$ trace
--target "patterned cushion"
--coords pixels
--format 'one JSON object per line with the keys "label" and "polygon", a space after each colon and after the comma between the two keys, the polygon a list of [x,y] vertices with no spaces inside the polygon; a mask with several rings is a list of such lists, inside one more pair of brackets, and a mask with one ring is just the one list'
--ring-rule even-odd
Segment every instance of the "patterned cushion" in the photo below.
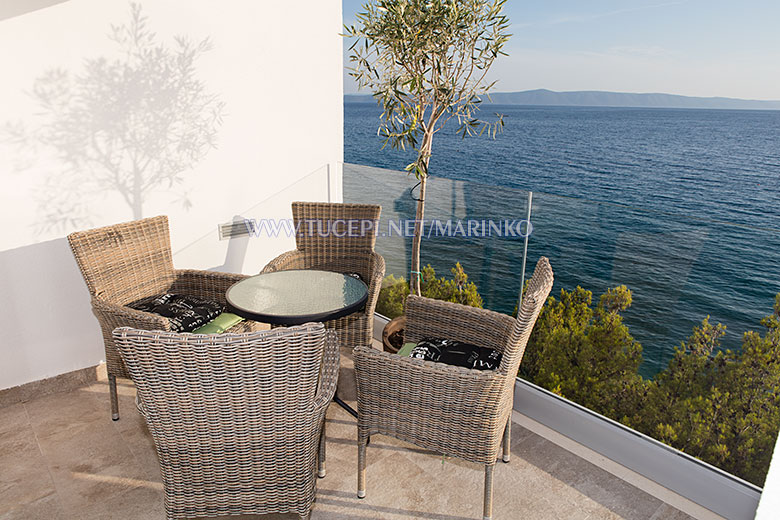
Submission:
{"label": "patterned cushion", "polygon": [[129,307],[142,311],[153,313],[168,318],[172,332],[191,332],[211,321],[224,311],[224,305],[220,303],[189,296],[166,293],[162,295],[146,298],[130,304]]}
{"label": "patterned cushion", "polygon": [[496,350],[458,341],[440,338],[424,338],[411,350],[410,357],[418,358],[472,369],[485,370],[493,370],[499,367],[503,355]]}

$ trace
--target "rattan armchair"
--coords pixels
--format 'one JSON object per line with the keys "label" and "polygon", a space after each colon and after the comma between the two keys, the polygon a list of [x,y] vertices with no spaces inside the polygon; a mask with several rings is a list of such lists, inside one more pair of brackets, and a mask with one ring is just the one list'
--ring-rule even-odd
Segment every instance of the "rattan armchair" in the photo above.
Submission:
{"label": "rattan armchair", "polygon": [[385,271],[385,261],[374,249],[381,206],[374,205],[308,202],[292,202],[292,211],[296,232],[296,249],[282,254],[267,264],[262,273],[296,269],[317,269],[345,273],[358,273],[368,287],[368,299],[363,310],[348,316],[327,322],[326,326],[339,332],[341,344],[345,346],[370,345],[372,340],[374,312]]}
{"label": "rattan armchair", "polygon": [[324,418],[337,384],[339,355],[337,335],[320,324],[312,324],[243,334],[200,335],[118,328],[112,335],[137,388],[139,408],[147,423],[158,453],[164,487],[167,519],[279,513],[296,513],[305,519],[309,515],[315,495],[315,467],[319,459],[319,474],[324,477]]}
{"label": "rattan armchair", "polygon": [[405,341],[419,341],[424,338],[448,338],[495,349],[503,353],[499,368],[491,371],[480,371],[395,355],[362,346],[356,347],[354,351],[358,401],[358,497],[365,497],[366,447],[370,434],[385,434],[446,455],[485,465],[483,518],[492,518],[492,491],[493,469],[503,439],[503,462],[510,462],[510,429],[515,377],[532,329],[553,284],[553,273],[547,259],[542,256],[528,285],[516,319],[499,313],[410,295],[405,306],[406,318]]}
{"label": "rattan armchair", "polygon": [[[101,327],[103,335],[110,392],[112,418],[117,421],[119,414],[116,386],[116,377],[130,377],[113,342],[112,331],[118,327],[127,326],[139,329],[169,331],[169,320],[158,315],[132,309],[127,305],[140,299],[169,292],[225,303],[225,292],[234,283],[246,277],[246,275],[194,270],[176,270],[173,265],[167,216],[160,216],[69,234],[68,240],[91,296],[92,309]],[[257,322],[241,322],[228,332],[243,332],[256,329]]]}

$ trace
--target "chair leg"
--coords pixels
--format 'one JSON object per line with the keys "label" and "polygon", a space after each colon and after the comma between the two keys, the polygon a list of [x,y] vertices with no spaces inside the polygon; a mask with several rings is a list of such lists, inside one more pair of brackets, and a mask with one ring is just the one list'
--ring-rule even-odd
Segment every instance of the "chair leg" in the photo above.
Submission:
{"label": "chair leg", "polygon": [[366,497],[365,485],[366,457],[366,445],[365,441],[358,438],[358,470],[357,497],[361,499]]}
{"label": "chair leg", "polygon": [[511,414],[506,423],[503,439],[503,452],[502,461],[509,464],[511,455],[510,449],[511,447],[510,443],[511,435]]}
{"label": "chair leg", "polygon": [[112,375],[108,375],[109,389],[111,405],[112,419],[115,421],[119,419],[119,410],[117,393],[117,389],[116,376]]}
{"label": "chair leg", "polygon": [[483,520],[492,520],[492,509],[493,487],[493,472],[495,464],[485,465],[484,501],[483,506]]}
{"label": "chair leg", "polygon": [[326,441],[325,424],[324,420],[319,441],[318,471],[318,478],[324,478],[326,475],[325,460],[326,462]]}

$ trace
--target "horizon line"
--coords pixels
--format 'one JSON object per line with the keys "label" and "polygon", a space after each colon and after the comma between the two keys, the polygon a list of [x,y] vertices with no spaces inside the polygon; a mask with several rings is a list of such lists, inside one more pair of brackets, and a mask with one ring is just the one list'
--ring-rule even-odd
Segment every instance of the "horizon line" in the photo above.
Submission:
{"label": "horizon line", "polygon": [[[547,92],[557,94],[595,93],[606,94],[633,95],[642,95],[647,96],[656,95],[671,96],[694,99],[721,100],[727,100],[748,102],[769,103],[780,103],[780,99],[767,99],[743,98],[713,95],[715,96],[692,95],[686,94],[677,94],[666,92],[635,92],[604,90],[589,89],[585,90],[562,90],[558,91],[545,88],[528,89],[509,91],[497,91],[486,94],[487,97],[498,94],[511,94],[535,92]],[[355,92],[342,94],[345,96],[365,96],[372,97],[373,93]]]}

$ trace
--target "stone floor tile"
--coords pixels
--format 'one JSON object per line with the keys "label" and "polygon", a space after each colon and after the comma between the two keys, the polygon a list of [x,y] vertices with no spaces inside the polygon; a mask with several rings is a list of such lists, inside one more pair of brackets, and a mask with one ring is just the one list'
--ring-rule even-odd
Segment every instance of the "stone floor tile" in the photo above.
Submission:
{"label": "stone floor tile", "polygon": [[23,403],[26,399],[27,394],[23,386],[17,386],[0,391],[0,409]]}
{"label": "stone floor tile", "polygon": [[354,367],[354,363],[351,356],[351,348],[340,347],[340,360],[339,377],[337,385],[337,395],[343,400],[348,401],[352,401],[356,400],[356,384]]}
{"label": "stone floor tile", "polygon": [[[124,445],[130,451],[146,474],[147,479],[157,482],[162,482],[158,459],[153,440],[143,417],[136,408],[135,401],[136,390],[130,381],[119,379],[120,420],[112,421],[113,427],[121,438]],[[92,393],[99,403],[109,402],[107,383],[97,382],[89,386],[88,391]]]}
{"label": "stone floor tile", "polygon": [[159,520],[165,519],[164,496],[162,485],[150,487],[143,486],[128,490],[97,501],[90,506],[83,509],[79,512],[79,517],[83,520]]}
{"label": "stone floor tile", "polygon": [[22,506],[35,502],[54,493],[55,489],[47,466],[38,446],[33,429],[25,420],[27,416],[23,405],[13,405],[0,411],[0,416],[10,421],[4,424],[4,430],[0,435],[0,515]]}
{"label": "stone floor tile", "polygon": [[675,508],[668,504],[663,503],[653,515],[650,520],[695,520],[691,516]]}
{"label": "stone floor tile", "polygon": [[28,415],[23,404],[19,403],[10,405],[4,407],[0,407],[0,435],[4,434],[7,432],[17,430],[21,428],[29,428],[30,424]]}
{"label": "stone floor tile", "polygon": [[535,465],[555,479],[565,484],[569,497],[573,492],[593,500],[583,504],[584,509],[592,514],[598,513],[603,507],[623,518],[630,519],[649,519],[662,503],[660,500],[642,491],[600,468],[535,434],[532,434],[513,448],[523,459]]}
{"label": "stone floor tile", "polygon": [[[127,448],[133,455],[148,479],[155,482],[162,482],[162,478],[158,458],[153,439],[141,417],[141,422],[131,427],[125,427],[119,430],[123,442]],[[117,422],[131,423],[126,418]]]}
{"label": "stone floor tile", "polygon": [[24,451],[18,451],[19,462],[9,461],[7,457],[0,459],[0,501],[0,514],[10,511],[21,505],[32,503],[55,492],[55,488],[47,468],[40,458],[36,458],[35,454]]}
{"label": "stone floor tile", "polygon": [[[135,386],[129,379],[121,378],[117,378],[117,390],[120,418],[119,423],[125,413],[137,414],[135,402],[136,391]],[[109,390],[109,385],[107,380],[103,379],[91,383],[82,389],[85,392],[91,394],[99,409],[104,416],[111,417],[111,408]]]}
{"label": "stone floor tile", "polygon": [[30,422],[38,437],[41,438],[53,435],[73,434],[86,429],[95,421],[101,419],[110,419],[108,415],[102,414],[94,399],[84,387],[70,392],[49,395],[25,403]]}
{"label": "stone floor tile", "polygon": [[[135,389],[130,381],[119,379],[120,421],[110,421],[107,382],[100,381],[67,393],[41,397],[23,405],[0,408],[0,520],[27,518],[143,519],[164,518],[163,491],[153,442],[144,422],[134,406]],[[362,500],[356,498],[357,452],[355,419],[335,404],[327,412],[327,477],[318,480],[317,496],[312,515],[313,520],[421,519],[454,520],[481,518],[484,467],[457,459],[447,458],[387,436],[373,435],[367,454],[367,497]],[[510,464],[497,463],[494,475],[494,518],[596,520],[621,518],[686,520],[690,517],[566,450],[515,424],[512,431],[512,460]],[[266,515],[230,518],[288,520],[296,515]],[[354,399],[354,387],[345,380],[339,390],[346,399]]]}
{"label": "stone floor tile", "polygon": [[62,507],[59,502],[57,493],[52,490],[51,493],[36,500],[31,502],[21,503],[10,509],[4,512],[0,508],[0,520],[64,520],[67,518]]}
{"label": "stone floor tile", "polygon": [[155,485],[159,487],[159,483],[150,483],[146,473],[139,465],[108,417],[104,417],[84,424],[79,428],[67,428],[60,432],[38,437],[41,451],[49,467],[52,479],[60,495],[61,502],[66,511],[75,513],[116,494],[147,485]]}

